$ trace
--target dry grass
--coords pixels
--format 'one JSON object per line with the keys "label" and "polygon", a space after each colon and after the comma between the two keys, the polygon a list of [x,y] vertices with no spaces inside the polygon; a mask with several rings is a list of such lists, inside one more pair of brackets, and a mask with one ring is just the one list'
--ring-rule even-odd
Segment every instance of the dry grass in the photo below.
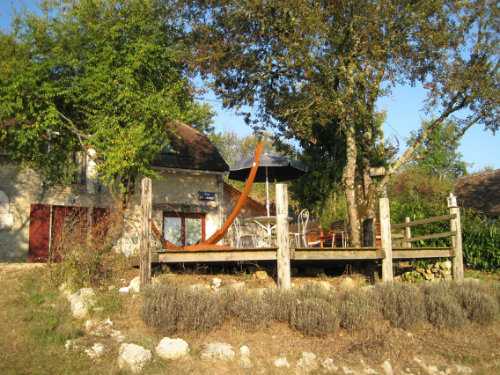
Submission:
{"label": "dry grass", "polygon": [[[363,293],[371,293],[370,301],[374,302],[380,286],[364,291],[359,288],[352,291],[320,292],[319,305],[333,300],[346,304],[345,311],[353,311],[353,321],[338,316],[340,327],[321,337],[309,335],[290,326],[289,320],[299,294],[301,303],[313,297],[316,287],[308,285],[293,292],[282,294],[276,290],[248,294],[248,301],[263,301],[270,306],[274,300],[282,308],[280,313],[274,311],[270,322],[260,323],[249,329],[242,329],[241,321],[233,317],[224,319],[222,323],[207,329],[203,317],[192,327],[181,320],[171,337],[181,337],[189,343],[191,352],[187,359],[179,361],[164,361],[157,358],[144,370],[144,374],[278,374],[289,374],[291,369],[277,369],[272,364],[275,358],[285,356],[293,366],[304,351],[315,353],[319,359],[331,358],[339,367],[338,374],[343,374],[342,365],[360,374],[364,371],[361,361],[383,374],[381,363],[390,359],[396,373],[424,374],[423,369],[414,361],[414,357],[425,358],[443,369],[455,363],[471,367],[474,373],[497,375],[500,370],[500,325],[498,320],[485,324],[467,321],[460,328],[428,323],[427,318],[407,329],[399,328],[386,319],[377,319],[359,312],[367,306],[362,298]],[[127,374],[116,367],[118,344],[106,341],[107,355],[103,360],[93,362],[85,354],[65,353],[63,338],[80,334],[81,327],[71,318],[67,303],[55,290],[42,270],[33,270],[5,275],[0,268],[0,302],[3,307],[0,311],[0,373],[5,374]],[[133,342],[153,351],[164,334],[146,325],[140,317],[141,298],[126,295],[111,304],[120,303],[119,307],[109,309],[115,328],[121,330],[128,342]],[[231,343],[236,352],[244,344],[251,349],[253,369],[241,369],[237,361],[217,362],[201,361],[199,355],[203,344],[212,341]],[[203,289],[187,289],[188,284],[208,283],[209,279],[198,275],[166,277],[179,280],[177,287],[187,292],[186,299],[196,306],[211,306]],[[479,289],[498,303],[498,283],[496,289],[482,283],[468,284],[463,287],[471,287],[474,295]],[[50,314],[55,310],[58,319],[45,329],[34,329],[38,320],[36,314]],[[119,287],[124,285],[136,274],[136,270],[129,273],[122,283],[118,278],[112,282]],[[98,293],[109,298],[113,292],[101,287]],[[231,278],[239,281],[239,277],[220,275],[229,286]],[[254,312],[248,315],[251,322],[259,321],[258,314]],[[223,298],[234,302],[235,294]],[[244,300],[234,311],[244,308]],[[427,289],[422,294],[424,301],[428,293]],[[222,294],[208,293],[212,296],[223,296]],[[189,309],[183,308],[181,312],[186,314]],[[327,279],[332,285],[338,281]],[[449,290],[459,293],[451,285]],[[477,301],[470,306],[481,306]],[[445,292],[431,291],[440,295]],[[210,315],[214,311],[204,311]],[[463,297],[464,302],[470,297]]]}

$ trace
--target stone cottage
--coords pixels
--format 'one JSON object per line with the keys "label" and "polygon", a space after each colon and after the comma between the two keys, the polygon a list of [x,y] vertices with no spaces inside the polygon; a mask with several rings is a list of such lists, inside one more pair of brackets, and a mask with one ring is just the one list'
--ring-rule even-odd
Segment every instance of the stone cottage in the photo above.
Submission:
{"label": "stone cottage", "polygon": [[[17,165],[9,161],[7,153],[0,156],[0,261],[16,262],[37,261],[47,261],[58,231],[75,214],[85,213],[91,223],[108,212],[113,202],[107,190],[96,177],[91,159],[80,157],[82,169],[75,177],[75,184],[47,187],[40,175],[31,170],[19,171]],[[169,149],[159,155],[152,167],[162,177],[153,181],[153,221],[164,238],[177,245],[192,245],[203,241],[220,228],[231,211],[236,193],[229,187],[224,188],[223,176],[229,170],[228,166],[208,137],[185,124],[179,124],[177,131],[178,137],[173,138]],[[125,216],[123,235],[115,244],[116,249],[129,256],[137,253],[139,248],[140,206],[140,191],[137,191],[131,200]],[[257,202],[250,201],[249,205],[259,213],[264,212],[265,208]],[[228,200],[227,205],[223,204],[225,194]]]}

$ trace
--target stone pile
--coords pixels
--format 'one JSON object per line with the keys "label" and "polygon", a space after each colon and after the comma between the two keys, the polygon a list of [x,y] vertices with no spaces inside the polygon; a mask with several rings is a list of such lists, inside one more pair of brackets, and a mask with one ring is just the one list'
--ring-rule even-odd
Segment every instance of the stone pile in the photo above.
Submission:
{"label": "stone pile", "polygon": [[434,281],[441,280],[452,281],[452,262],[449,260],[441,262],[437,262],[434,264],[429,264],[425,267],[418,267],[414,270],[403,273],[400,277],[401,279],[409,281],[416,281],[421,280]]}

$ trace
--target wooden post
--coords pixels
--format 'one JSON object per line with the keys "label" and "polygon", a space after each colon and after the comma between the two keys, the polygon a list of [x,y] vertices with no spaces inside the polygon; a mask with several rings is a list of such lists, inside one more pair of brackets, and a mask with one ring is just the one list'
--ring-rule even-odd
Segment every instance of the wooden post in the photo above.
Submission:
{"label": "wooden post", "polygon": [[287,184],[276,184],[276,199],[277,221],[277,225],[276,229],[277,235],[277,246],[278,244],[277,257],[278,288],[283,289],[290,289],[291,285],[290,256],[289,230],[288,215],[288,199]]}
{"label": "wooden post", "polygon": [[454,249],[455,254],[452,260],[452,272],[453,280],[458,281],[463,281],[464,279],[463,252],[462,247],[461,224],[460,212],[460,208],[454,204],[449,207],[450,211],[450,214],[454,214],[457,216],[455,218],[450,220],[450,231],[455,231],[457,235],[451,237],[452,246]]}
{"label": "wooden post", "polygon": [[[405,227],[405,239],[408,240],[411,238],[411,227],[407,226],[409,227]],[[407,241],[406,241],[404,245],[405,248],[411,248],[412,246],[411,242]],[[405,223],[410,223],[410,218],[408,217],[405,218]]]}
{"label": "wooden post", "polygon": [[382,280],[384,283],[393,281],[392,247],[391,230],[390,216],[389,199],[387,198],[380,198],[379,203],[380,220],[381,230],[381,240],[382,248],[384,251],[384,257],[382,261]]}
{"label": "wooden post", "polygon": [[140,289],[143,290],[151,281],[151,262],[150,239],[151,218],[152,196],[151,178],[143,178],[141,188],[141,227],[140,250]]}

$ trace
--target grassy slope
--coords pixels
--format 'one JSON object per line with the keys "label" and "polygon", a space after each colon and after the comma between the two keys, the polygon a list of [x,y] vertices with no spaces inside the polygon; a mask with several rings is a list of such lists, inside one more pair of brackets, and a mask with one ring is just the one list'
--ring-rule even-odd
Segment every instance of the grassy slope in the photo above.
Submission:
{"label": "grassy slope", "polygon": [[[220,329],[210,332],[178,332],[173,337],[181,337],[190,343],[191,355],[186,361],[168,362],[157,359],[145,370],[145,374],[173,373],[180,374],[255,374],[259,373],[288,374],[290,370],[273,368],[272,359],[285,355],[292,364],[299,359],[301,352],[306,351],[312,352],[322,359],[329,357],[338,365],[362,371],[361,360],[382,374],[381,364],[388,358],[398,373],[408,368],[413,374],[424,374],[422,368],[413,360],[414,356],[425,358],[438,365],[450,365],[455,363],[472,367],[475,373],[488,374],[498,374],[500,370],[500,324],[482,327],[471,324],[455,329],[438,329],[427,324],[411,330],[391,328],[387,322],[381,322],[351,335],[344,330],[338,330],[325,338],[306,337],[288,328],[286,324],[273,324],[267,328],[249,332],[242,330],[235,321],[224,324]],[[111,341],[106,342],[107,354],[102,360],[92,361],[84,353],[66,353],[64,346],[65,340],[82,335],[80,323],[74,321],[70,313],[68,303],[56,290],[42,269],[30,269],[12,272],[0,269],[0,363],[0,374],[122,374],[116,363],[118,344]],[[109,315],[116,325],[126,336],[126,342],[134,342],[154,351],[154,347],[161,338],[145,326],[137,314],[140,299],[133,296],[117,297],[117,292],[104,289],[100,292],[104,295],[98,304],[106,306],[102,317]],[[247,344],[257,365],[251,369],[240,369],[236,361],[228,363],[219,362],[215,363],[199,361],[199,353],[203,344],[208,341],[226,342],[237,348]],[[190,284],[202,282],[207,284],[212,276],[194,275],[177,276],[183,283]],[[220,275],[224,280],[243,278],[249,284],[260,283],[249,280],[246,276]],[[343,374],[341,367],[337,373]]]}

